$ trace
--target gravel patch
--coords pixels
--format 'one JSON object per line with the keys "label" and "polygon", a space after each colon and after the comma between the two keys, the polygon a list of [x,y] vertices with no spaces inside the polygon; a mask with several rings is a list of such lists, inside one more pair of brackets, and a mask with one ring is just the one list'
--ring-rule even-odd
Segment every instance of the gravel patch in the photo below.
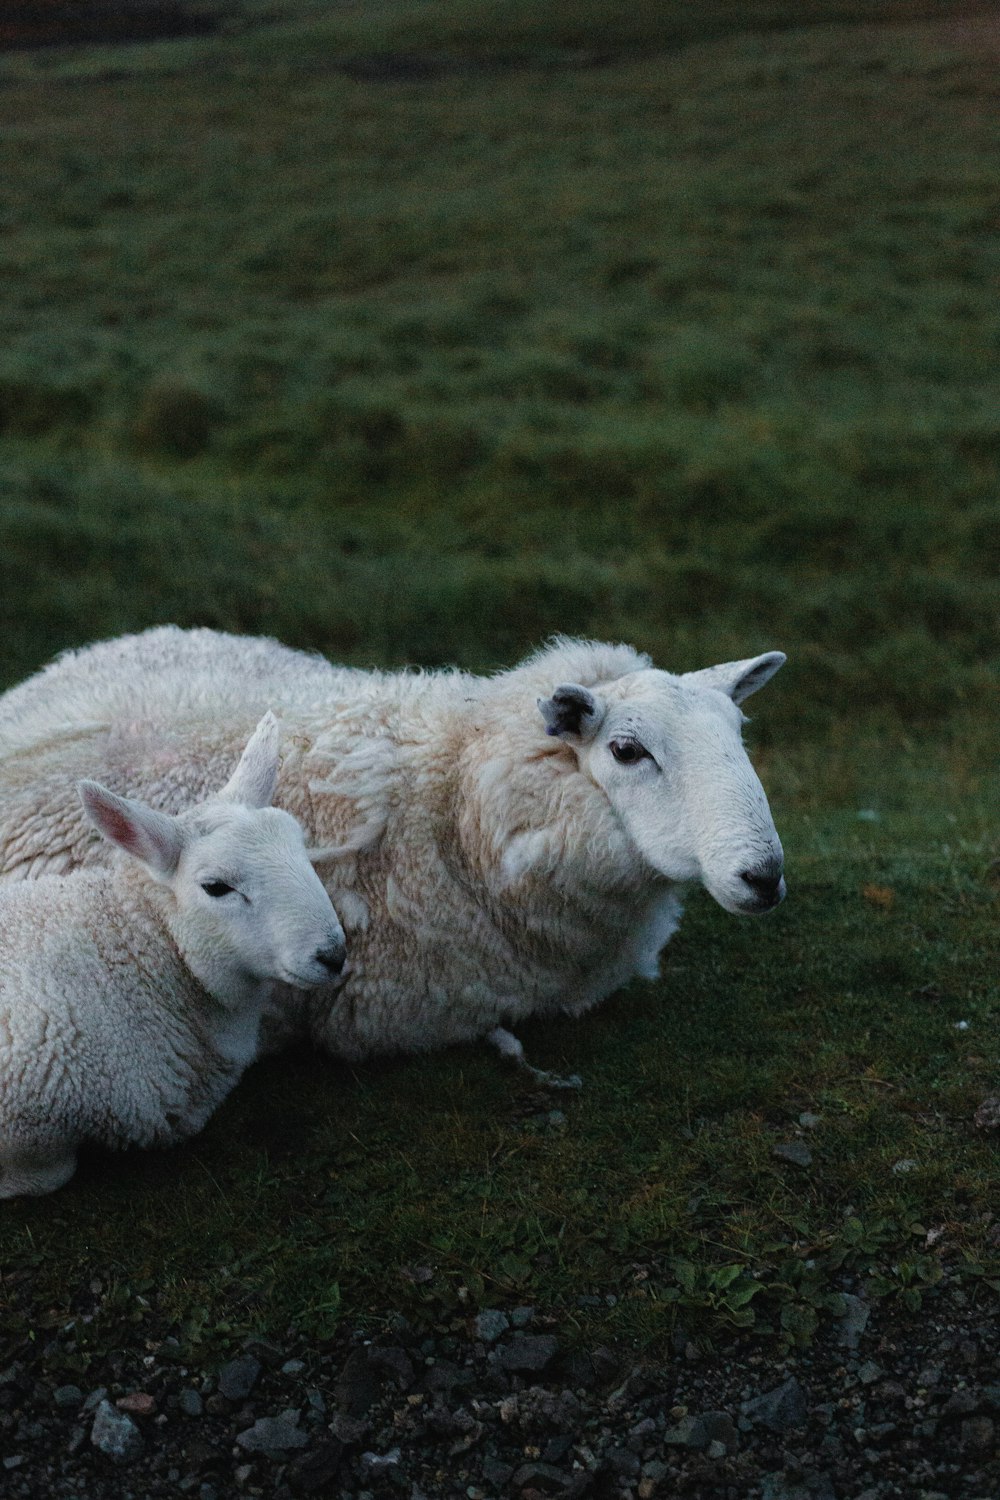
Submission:
{"label": "gravel patch", "polygon": [[251,1340],[227,1362],[198,1364],[171,1338],[136,1337],[135,1348],[94,1355],[74,1383],[61,1374],[73,1349],[69,1328],[41,1345],[0,1352],[0,1476],[5,1500],[80,1493],[92,1500],[159,1500],[186,1494],[204,1500],[243,1495],[278,1500],[317,1494],[335,1500],[501,1500],[546,1500],[657,1500],[989,1500],[1000,1493],[1000,1331],[996,1305],[973,1306],[963,1293],[947,1292],[904,1321],[856,1296],[809,1349],[776,1356],[759,1336],[706,1355],[680,1335],[673,1348],[642,1359],[630,1348],[569,1347],[541,1309],[485,1310],[427,1332],[394,1315],[384,1336],[347,1329],[316,1347],[290,1335],[287,1346]]}

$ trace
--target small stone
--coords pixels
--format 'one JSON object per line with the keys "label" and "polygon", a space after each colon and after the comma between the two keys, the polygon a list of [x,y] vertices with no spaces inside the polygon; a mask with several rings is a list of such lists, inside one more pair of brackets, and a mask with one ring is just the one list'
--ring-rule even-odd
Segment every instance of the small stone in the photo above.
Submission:
{"label": "small stone", "polygon": [[891,1169],[894,1175],[905,1175],[910,1173],[918,1168],[919,1164],[916,1159],[907,1158],[903,1158],[894,1163]]}
{"label": "small stone", "polygon": [[334,1395],[337,1406],[347,1415],[358,1418],[366,1415],[376,1400],[382,1388],[384,1378],[372,1361],[370,1350],[366,1348],[357,1348],[350,1353],[342,1368],[336,1384]]}
{"label": "small stone", "polygon": [[282,1417],[272,1418],[264,1417],[256,1420],[251,1428],[237,1434],[236,1444],[246,1452],[262,1452],[268,1457],[279,1458],[290,1450],[307,1446],[308,1434]]}
{"label": "small stone", "polygon": [[5,1470],[11,1471],[16,1469],[23,1465],[26,1461],[26,1455],[11,1455],[3,1459],[3,1466]]}
{"label": "small stone", "polygon": [[845,1311],[839,1322],[839,1342],[851,1349],[856,1349],[866,1326],[870,1315],[870,1305],[860,1297],[849,1293],[843,1295]]}
{"label": "small stone", "polygon": [[782,1433],[800,1425],[805,1421],[807,1413],[804,1392],[796,1377],[791,1377],[780,1386],[762,1394],[744,1405],[746,1414],[754,1423],[763,1425],[776,1432]]}
{"label": "small stone", "polygon": [[86,1413],[94,1412],[107,1397],[109,1393],[106,1387],[101,1386],[89,1393],[84,1402],[82,1410]]}
{"label": "small stone", "polygon": [[880,1378],[883,1372],[880,1366],[873,1361],[869,1360],[861,1364],[858,1370],[858,1378],[861,1383],[865,1385],[871,1385]]}
{"label": "small stone", "polygon": [[727,1452],[726,1445],[718,1440],[713,1440],[708,1445],[706,1452],[706,1456],[711,1460],[717,1461],[725,1457]]}
{"label": "small stone", "polygon": [[558,1342],[553,1335],[533,1335],[521,1333],[515,1336],[511,1343],[501,1348],[499,1352],[499,1362],[504,1369],[510,1372],[538,1372],[544,1370],[558,1352]]}
{"label": "small stone", "polygon": [[252,1337],[244,1341],[243,1346],[244,1353],[269,1368],[274,1368],[281,1364],[285,1357],[285,1351],[268,1340],[256,1337]]}
{"label": "small stone", "polygon": [[281,1373],[287,1376],[296,1376],[302,1373],[306,1367],[305,1362],[299,1359],[290,1359],[281,1365]]}
{"label": "small stone", "polygon": [[[604,1459],[604,1464],[618,1479],[628,1482],[637,1478],[641,1471],[641,1464],[638,1456],[626,1448],[613,1448],[605,1452]],[[513,1478],[516,1485],[517,1474]]]}
{"label": "small stone", "polygon": [[514,1472],[514,1466],[488,1455],[482,1462],[483,1478],[496,1489],[504,1489]]}
{"label": "small stone", "polygon": [[184,1415],[194,1418],[199,1417],[203,1414],[204,1403],[200,1394],[192,1389],[183,1389],[178,1396],[178,1408]]}
{"label": "small stone", "polygon": [[800,1114],[798,1118],[798,1123],[801,1128],[812,1130],[817,1128],[820,1124],[822,1120],[821,1116],[808,1111]]}
{"label": "small stone", "polygon": [[563,1471],[543,1462],[534,1461],[523,1464],[513,1473],[510,1483],[511,1492],[518,1493],[530,1487],[535,1489],[539,1484],[544,1485],[547,1493],[554,1485],[563,1489],[566,1484],[566,1476]]}
{"label": "small stone", "polygon": [[994,1444],[995,1425],[993,1419],[987,1416],[971,1416],[961,1422],[961,1445],[964,1450],[973,1454],[985,1456],[992,1452]]}
{"label": "small stone", "polygon": [[701,1420],[707,1442],[720,1442],[729,1453],[735,1453],[739,1446],[739,1432],[729,1413],[722,1411],[715,1411],[702,1414]]}
{"label": "small stone", "polygon": [[[549,1439],[541,1453],[542,1461],[552,1464],[556,1464],[562,1461],[574,1446],[578,1437],[572,1433],[557,1436]],[[655,1422],[652,1427],[655,1429]]]}
{"label": "small stone", "polygon": [[836,1500],[836,1496],[829,1478],[824,1475],[813,1475],[807,1480],[789,1480],[783,1473],[764,1475],[761,1493],[762,1500]]}
{"label": "small stone", "polygon": [[363,1418],[357,1418],[342,1412],[336,1412],[328,1425],[328,1429],[335,1438],[345,1445],[354,1444],[360,1442],[367,1432],[369,1425]]}
{"label": "small stone", "polygon": [[360,1463],[363,1472],[367,1472],[369,1476],[383,1472],[391,1468],[398,1467],[401,1461],[401,1450],[397,1446],[382,1455],[372,1451],[368,1451],[361,1454]]}
{"label": "small stone", "polygon": [[662,1442],[671,1447],[680,1447],[703,1448],[708,1441],[704,1425],[700,1418],[688,1415],[682,1418],[674,1425],[664,1432]]}
{"label": "small stone", "polygon": [[132,1418],[123,1412],[119,1412],[108,1400],[102,1399],[97,1408],[90,1436],[91,1445],[120,1465],[133,1462],[142,1454],[144,1445],[141,1433]]}
{"label": "small stone", "polygon": [[230,1401],[244,1400],[250,1395],[260,1376],[262,1367],[257,1359],[248,1356],[234,1360],[223,1366],[218,1375],[218,1392]]}
{"label": "small stone", "polygon": [[801,1141],[793,1141],[774,1146],[772,1150],[772,1156],[804,1168],[809,1167],[812,1162],[812,1153],[806,1144]]}
{"label": "small stone", "polygon": [[131,1392],[117,1399],[115,1405],[119,1410],[134,1416],[148,1417],[155,1411],[156,1405],[154,1397],[147,1392]]}
{"label": "small stone", "polygon": [[289,1467],[289,1478],[296,1493],[310,1494],[319,1491],[324,1491],[340,1469],[344,1451],[344,1443],[332,1437],[323,1441],[306,1453],[297,1457]]}
{"label": "small stone", "polygon": [[536,1309],[532,1306],[520,1306],[513,1309],[510,1314],[510,1321],[513,1328],[520,1330],[526,1328],[533,1321]]}
{"label": "small stone", "polygon": [[56,1406],[62,1409],[77,1409],[82,1403],[84,1398],[82,1390],[78,1387],[70,1384],[57,1388],[52,1395]]}
{"label": "small stone", "polygon": [[495,1344],[497,1339],[510,1328],[510,1319],[497,1308],[486,1308],[476,1315],[474,1324],[475,1337],[482,1339],[484,1344]]}
{"label": "small stone", "polygon": [[402,1390],[408,1390],[415,1380],[415,1373],[412,1361],[404,1349],[397,1346],[373,1346],[369,1351],[370,1364],[375,1369],[391,1376]]}
{"label": "small stone", "polygon": [[1000,1129],[1000,1096],[994,1096],[986,1099],[977,1109],[974,1116],[974,1123],[977,1128],[984,1131],[990,1131]]}

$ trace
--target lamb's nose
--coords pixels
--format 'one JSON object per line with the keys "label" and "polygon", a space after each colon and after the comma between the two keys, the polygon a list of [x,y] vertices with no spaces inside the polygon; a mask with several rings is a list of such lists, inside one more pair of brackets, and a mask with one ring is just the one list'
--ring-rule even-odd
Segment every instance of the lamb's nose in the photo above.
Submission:
{"label": "lamb's nose", "polygon": [[781,898],[782,872],[781,866],[776,862],[772,862],[755,870],[741,871],[741,878],[751,889],[758,898],[773,905]]}
{"label": "lamb's nose", "polygon": [[318,949],[315,955],[317,961],[330,971],[331,975],[338,975],[343,968],[346,958],[346,948],[344,942],[338,942]]}

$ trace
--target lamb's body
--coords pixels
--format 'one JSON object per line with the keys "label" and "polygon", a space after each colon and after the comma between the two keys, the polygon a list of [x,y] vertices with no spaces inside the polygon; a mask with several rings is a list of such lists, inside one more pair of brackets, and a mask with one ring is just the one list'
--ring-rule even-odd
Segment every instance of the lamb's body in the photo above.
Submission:
{"label": "lamb's body", "polygon": [[215,1003],[194,977],[166,933],[165,891],[131,865],[108,870],[85,870],[67,878],[50,877],[0,891],[0,1196],[57,1187],[73,1170],[77,1144],[90,1140],[108,1147],[169,1145],[199,1131],[257,1053],[261,1009],[232,1013]]}
{"label": "lamb's body", "polygon": [[[106,856],[76,813],[71,787],[81,775],[98,775],[112,788],[131,786],[153,806],[172,811],[216,781],[261,709],[273,703],[283,715],[285,753],[275,800],[304,823],[310,844],[331,850],[319,870],[347,932],[352,972],[336,997],[318,990],[309,999],[308,1029],[334,1053],[355,1058],[386,1050],[420,1050],[483,1036],[528,1014],[583,1011],[638,973],[649,975],[680,914],[679,881],[700,877],[692,860],[657,870],[567,738],[547,737],[537,700],[566,679],[600,689],[612,704],[655,691],[690,703],[689,680],[650,670],[646,659],[628,647],[564,641],[508,672],[487,679],[462,673],[390,674],[343,669],[270,642],[165,627],[69,654],[0,700],[0,877],[11,880],[98,863]],[[722,714],[723,694],[699,686],[713,713]],[[764,802],[765,840],[777,842]]]}
{"label": "lamb's body", "polygon": [[278,725],[269,713],[259,725],[222,792],[177,816],[168,816],[86,780],[74,788],[81,815],[103,836],[96,846],[111,856],[110,866],[48,876],[0,889],[0,1197],[53,1190],[72,1175],[79,1145],[92,1140],[110,1147],[166,1145],[198,1132],[258,1052],[262,1014],[274,998],[276,978],[304,987],[330,980],[344,963],[343,930],[309,859],[301,829],[287,813],[269,806],[278,767]]}

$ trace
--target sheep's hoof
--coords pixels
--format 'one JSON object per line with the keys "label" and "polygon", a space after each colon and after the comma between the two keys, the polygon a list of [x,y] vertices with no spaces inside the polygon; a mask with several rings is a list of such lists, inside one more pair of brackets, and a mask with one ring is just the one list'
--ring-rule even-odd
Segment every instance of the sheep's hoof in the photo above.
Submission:
{"label": "sheep's hoof", "polygon": [[575,1074],[564,1077],[545,1070],[538,1069],[525,1063],[526,1069],[538,1084],[548,1089],[569,1091],[580,1090],[583,1086],[583,1081],[581,1077]]}
{"label": "sheep's hoof", "polygon": [[577,1090],[582,1088],[582,1079],[576,1074],[565,1077],[543,1070],[538,1069],[528,1063],[522,1045],[515,1035],[504,1027],[496,1027],[485,1038],[506,1058],[513,1061],[543,1087],[555,1090]]}

